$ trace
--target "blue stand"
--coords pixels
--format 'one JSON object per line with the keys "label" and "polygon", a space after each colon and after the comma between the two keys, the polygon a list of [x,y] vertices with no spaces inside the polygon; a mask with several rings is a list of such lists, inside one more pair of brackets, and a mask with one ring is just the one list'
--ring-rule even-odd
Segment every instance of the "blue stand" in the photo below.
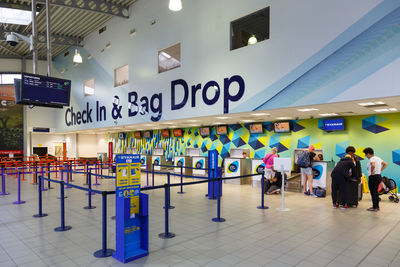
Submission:
{"label": "blue stand", "polygon": [[130,218],[130,199],[126,198],[116,197],[116,251],[112,256],[121,262],[126,263],[145,256],[149,255],[149,234],[148,211],[148,195],[146,194],[140,193],[139,197],[139,214],[134,217],[136,218]]}
{"label": "blue stand", "polygon": [[222,171],[218,166],[218,151],[216,150],[212,150],[208,151],[208,175],[209,179],[208,186],[208,194],[205,195],[210,199],[217,199],[218,195],[222,195],[222,191],[220,185],[216,179],[217,178],[222,176]]}

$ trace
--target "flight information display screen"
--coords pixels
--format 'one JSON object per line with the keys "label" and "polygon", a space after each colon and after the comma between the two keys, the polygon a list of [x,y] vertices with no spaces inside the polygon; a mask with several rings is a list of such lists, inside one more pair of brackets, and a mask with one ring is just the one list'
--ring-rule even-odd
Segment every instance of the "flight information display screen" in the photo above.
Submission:
{"label": "flight information display screen", "polygon": [[38,75],[25,73],[22,73],[21,82],[21,100],[22,104],[28,104],[55,107],[70,106],[70,101],[71,81],[57,78]]}

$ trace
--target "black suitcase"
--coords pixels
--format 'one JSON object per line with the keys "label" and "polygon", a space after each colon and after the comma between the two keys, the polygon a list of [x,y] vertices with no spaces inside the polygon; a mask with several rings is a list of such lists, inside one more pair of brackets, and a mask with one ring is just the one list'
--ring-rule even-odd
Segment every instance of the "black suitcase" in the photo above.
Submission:
{"label": "black suitcase", "polygon": [[349,181],[347,182],[346,183],[346,199],[345,197],[348,207],[353,206],[357,207],[358,206],[358,202],[362,199],[362,184],[360,184],[356,182]]}

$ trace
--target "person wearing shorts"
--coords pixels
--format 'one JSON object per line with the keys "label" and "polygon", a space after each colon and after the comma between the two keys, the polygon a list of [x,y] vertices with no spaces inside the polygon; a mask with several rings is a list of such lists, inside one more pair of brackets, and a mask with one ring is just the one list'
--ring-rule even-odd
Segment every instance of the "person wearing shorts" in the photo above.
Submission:
{"label": "person wearing shorts", "polygon": [[278,148],[274,147],[271,149],[271,153],[267,154],[264,158],[263,161],[265,165],[265,169],[264,170],[266,179],[270,179],[274,177],[275,176],[275,172],[273,166],[274,158],[279,156],[277,154],[277,149]]}
{"label": "person wearing shorts", "polygon": [[[315,149],[315,147],[311,145],[308,148],[310,159],[310,166],[305,168],[301,168],[301,172],[303,181],[304,194],[313,197],[317,197],[313,192],[313,173],[311,165],[313,161],[319,161],[319,157],[314,153]],[[307,191],[307,183],[309,188]]]}

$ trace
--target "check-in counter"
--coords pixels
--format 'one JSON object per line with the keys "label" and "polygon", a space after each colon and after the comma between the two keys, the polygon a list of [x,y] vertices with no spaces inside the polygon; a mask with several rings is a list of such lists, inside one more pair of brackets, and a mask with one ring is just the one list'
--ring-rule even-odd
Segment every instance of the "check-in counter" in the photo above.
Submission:
{"label": "check-in counter", "polygon": [[[230,149],[230,158],[225,158],[224,163],[224,177],[234,177],[239,176],[248,175],[252,173],[251,166],[251,159],[243,157],[250,154],[250,149]],[[224,180],[225,183],[234,184],[250,184],[252,180],[250,176],[245,178],[237,179]]]}
{"label": "check-in counter", "polygon": [[154,149],[153,150],[152,160],[151,162],[154,168],[154,170],[159,171],[161,170],[161,166],[158,165],[167,165],[167,163],[166,159],[164,155],[164,149],[160,148],[156,148]]}
{"label": "check-in counter", "polygon": [[193,157],[192,158],[192,168],[196,168],[192,170],[193,175],[199,176],[203,176],[207,174],[206,170],[208,167],[208,162],[207,157],[197,156]]}
{"label": "check-in counter", "polygon": [[[181,170],[181,166],[186,167],[192,167],[192,157],[188,156],[175,156],[174,161],[174,172],[180,174]],[[182,173],[185,175],[192,175],[192,169],[190,168],[182,168]]]}
{"label": "check-in counter", "polygon": [[257,176],[252,176],[252,187],[255,187],[260,188],[261,186],[261,179],[265,169],[265,165],[263,161],[263,159],[251,159],[251,166],[252,174],[261,174]]}
{"label": "check-in counter", "polygon": [[145,170],[148,169],[146,170],[151,170],[152,158],[152,156],[148,155],[141,155],[140,157],[141,165],[141,169]]}

